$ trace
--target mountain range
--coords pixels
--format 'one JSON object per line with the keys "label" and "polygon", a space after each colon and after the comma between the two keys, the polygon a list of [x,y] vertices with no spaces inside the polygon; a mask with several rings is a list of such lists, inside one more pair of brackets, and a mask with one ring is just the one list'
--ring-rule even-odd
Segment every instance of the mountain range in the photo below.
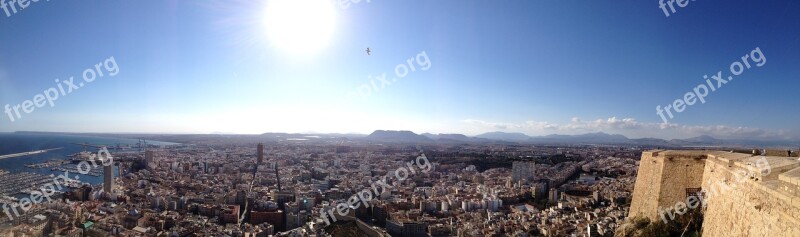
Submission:
{"label": "mountain range", "polygon": [[620,134],[609,134],[601,132],[575,135],[565,135],[555,134],[543,136],[530,136],[520,133],[492,132],[482,134],[471,137],[461,134],[433,134],[429,133],[417,134],[410,131],[392,131],[380,130],[360,139],[383,142],[397,142],[420,143],[432,142],[445,143],[511,143],[556,145],[579,144],[624,145],[633,145],[675,147],[729,147],[733,146],[740,147],[756,146],[761,147],[765,146],[772,147],[797,147],[800,143],[796,141],[746,140],[720,139],[705,135],[686,139],[677,139],[667,140],[655,138],[642,138],[632,139]]}

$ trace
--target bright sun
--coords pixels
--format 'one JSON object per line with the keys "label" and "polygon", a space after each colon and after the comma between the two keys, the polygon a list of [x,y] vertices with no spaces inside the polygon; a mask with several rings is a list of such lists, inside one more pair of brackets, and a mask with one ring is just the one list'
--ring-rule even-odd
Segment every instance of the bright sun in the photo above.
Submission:
{"label": "bright sun", "polygon": [[266,7],[266,14],[264,18],[267,29],[267,34],[273,45],[280,49],[295,53],[310,54],[318,51],[326,47],[329,42],[331,37],[334,32],[336,16],[335,10],[329,0],[269,0]]}

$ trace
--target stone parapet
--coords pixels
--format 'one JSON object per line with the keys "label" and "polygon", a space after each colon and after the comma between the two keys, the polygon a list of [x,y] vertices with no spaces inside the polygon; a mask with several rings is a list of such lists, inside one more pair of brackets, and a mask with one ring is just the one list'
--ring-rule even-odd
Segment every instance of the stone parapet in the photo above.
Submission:
{"label": "stone parapet", "polygon": [[629,217],[639,216],[648,217],[653,221],[661,220],[660,211],[672,207],[691,194],[687,191],[699,188],[703,191],[704,213],[703,236],[800,236],[800,162],[796,158],[781,156],[755,156],[747,154],[719,151],[674,151],[654,150],[643,153],[635,186]]}

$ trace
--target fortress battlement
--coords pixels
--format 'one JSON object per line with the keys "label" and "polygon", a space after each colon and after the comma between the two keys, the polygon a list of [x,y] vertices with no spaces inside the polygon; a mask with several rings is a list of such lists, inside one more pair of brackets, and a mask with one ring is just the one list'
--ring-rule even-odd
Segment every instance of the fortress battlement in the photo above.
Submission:
{"label": "fortress battlement", "polygon": [[[703,236],[800,236],[800,161],[797,157],[775,156],[764,156],[723,151],[677,150],[653,150],[643,152],[634,189],[629,217],[648,217],[651,221],[670,220],[664,213],[675,212],[676,203],[685,203],[689,196],[697,196],[703,201],[702,210],[704,214]],[[774,152],[766,154],[793,154],[790,152]]]}

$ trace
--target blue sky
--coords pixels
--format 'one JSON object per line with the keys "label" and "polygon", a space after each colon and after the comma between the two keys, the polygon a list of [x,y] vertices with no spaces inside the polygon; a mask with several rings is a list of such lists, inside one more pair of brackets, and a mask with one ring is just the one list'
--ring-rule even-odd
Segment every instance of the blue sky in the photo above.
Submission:
{"label": "blue sky", "polygon": [[[337,132],[367,133],[376,129],[411,130],[416,132],[477,134],[491,131],[522,132],[530,135],[573,134],[602,131],[636,137],[682,138],[704,135],[728,138],[798,139],[800,111],[796,109],[800,54],[800,5],[797,1],[696,0],[667,17],[655,1],[473,1],[372,0],[352,4],[345,8],[332,4],[333,17],[309,22],[323,24],[334,22],[332,32],[314,52],[295,52],[278,45],[264,20],[270,1],[39,1],[8,17],[0,10],[0,106],[21,104],[55,85],[55,78],[79,77],[84,70],[113,56],[120,70],[117,76],[101,78],[55,101],[55,107],[44,106],[11,122],[7,114],[0,115],[0,132],[24,130],[78,132],[190,133]],[[655,108],[669,104],[705,81],[702,76],[722,71],[758,46],[768,63],[751,69],[706,97],[707,103],[689,106],[664,125]],[[371,84],[370,75],[395,74],[395,68],[424,52],[429,60],[429,70],[418,70],[362,98],[358,89]],[[293,27],[299,24],[288,19],[275,24]],[[370,57],[364,51],[368,46],[374,51]]]}

